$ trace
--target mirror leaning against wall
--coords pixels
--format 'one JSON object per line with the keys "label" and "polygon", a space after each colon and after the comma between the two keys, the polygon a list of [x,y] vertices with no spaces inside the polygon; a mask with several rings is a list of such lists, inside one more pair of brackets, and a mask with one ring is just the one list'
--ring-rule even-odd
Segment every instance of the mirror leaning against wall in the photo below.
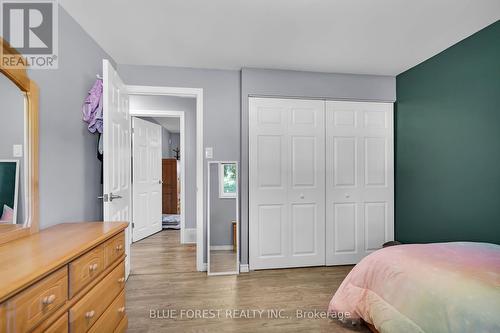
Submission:
{"label": "mirror leaning against wall", "polygon": [[[29,79],[25,67],[7,67],[0,63],[0,113],[1,117],[0,140],[0,244],[38,231],[38,89],[35,83]],[[10,47],[7,42],[0,38],[2,56],[20,57],[19,53]]]}
{"label": "mirror leaning against wall", "polygon": [[220,275],[239,274],[239,210],[238,181],[239,177],[238,164],[236,161],[210,161],[208,164],[208,171],[207,222],[207,253],[208,265],[207,269],[208,275]]}

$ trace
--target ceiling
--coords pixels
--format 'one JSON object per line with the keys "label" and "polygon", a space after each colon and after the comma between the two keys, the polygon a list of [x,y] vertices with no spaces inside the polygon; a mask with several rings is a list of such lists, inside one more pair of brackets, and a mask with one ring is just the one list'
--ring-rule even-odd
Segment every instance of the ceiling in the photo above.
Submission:
{"label": "ceiling", "polygon": [[500,19],[500,0],[212,0],[105,0],[58,0],[61,4],[90,35],[120,64],[152,65],[228,69],[238,69],[245,67],[284,69],[346,73],[397,75]]}
{"label": "ceiling", "polygon": [[180,118],[178,117],[154,117],[155,121],[170,132],[173,133],[180,133]]}

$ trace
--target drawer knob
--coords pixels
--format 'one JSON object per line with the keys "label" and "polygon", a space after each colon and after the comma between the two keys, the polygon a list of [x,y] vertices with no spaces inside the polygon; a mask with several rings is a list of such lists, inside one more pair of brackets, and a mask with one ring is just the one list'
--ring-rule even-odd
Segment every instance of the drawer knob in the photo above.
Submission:
{"label": "drawer knob", "polygon": [[42,303],[45,305],[49,305],[53,303],[55,301],[56,297],[54,294],[50,294],[52,295],[47,296],[42,299]]}
{"label": "drawer knob", "polygon": [[89,319],[93,318],[95,314],[95,312],[96,311],[92,310],[87,312],[86,311],[85,316],[88,320]]}
{"label": "drawer knob", "polygon": [[118,245],[115,247],[116,251],[121,251],[123,249],[123,245],[119,244],[121,245]]}
{"label": "drawer knob", "polygon": [[118,281],[119,283],[123,283],[125,280],[125,278],[123,277],[119,278]]}
{"label": "drawer knob", "polygon": [[124,313],[125,311],[125,307],[120,307],[118,310],[119,313]]}
{"label": "drawer knob", "polygon": [[92,271],[98,270],[97,269],[98,265],[97,264],[93,264],[89,266],[89,270]]}

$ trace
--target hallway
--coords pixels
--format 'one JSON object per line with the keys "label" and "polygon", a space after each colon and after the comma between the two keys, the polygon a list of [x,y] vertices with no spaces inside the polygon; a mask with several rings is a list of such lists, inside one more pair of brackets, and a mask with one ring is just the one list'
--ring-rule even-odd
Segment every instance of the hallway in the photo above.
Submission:
{"label": "hallway", "polygon": [[[133,244],[131,260],[132,270],[126,285],[127,297],[127,311],[129,318],[129,332],[313,332],[323,331],[334,332],[353,332],[330,319],[305,319],[297,318],[297,311],[325,311],[333,293],[353,266],[322,267],[256,271],[235,276],[215,276],[209,277],[203,272],[197,272],[195,263],[196,249],[195,244],[183,245],[179,244],[179,230],[166,230]],[[220,311],[216,318],[191,318],[195,310]],[[242,318],[247,310],[265,310],[262,316]],[[283,313],[282,318],[269,318],[267,310]],[[150,318],[150,310],[159,310],[162,318]],[[166,318],[170,310],[177,310],[176,319]],[[359,327],[353,331],[362,332],[370,332],[364,327]],[[181,310],[186,314],[181,319]]]}

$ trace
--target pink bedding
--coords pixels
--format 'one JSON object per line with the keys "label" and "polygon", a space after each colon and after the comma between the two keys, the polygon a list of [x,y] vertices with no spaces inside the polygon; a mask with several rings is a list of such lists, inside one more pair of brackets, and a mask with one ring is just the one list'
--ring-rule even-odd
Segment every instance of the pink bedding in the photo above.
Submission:
{"label": "pink bedding", "polygon": [[455,242],[447,243],[400,245],[381,249],[364,258],[347,276],[331,300],[328,310],[333,314],[340,312],[349,314],[352,319],[362,319],[371,324],[380,332],[500,332],[500,246],[486,243]]}

